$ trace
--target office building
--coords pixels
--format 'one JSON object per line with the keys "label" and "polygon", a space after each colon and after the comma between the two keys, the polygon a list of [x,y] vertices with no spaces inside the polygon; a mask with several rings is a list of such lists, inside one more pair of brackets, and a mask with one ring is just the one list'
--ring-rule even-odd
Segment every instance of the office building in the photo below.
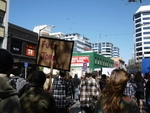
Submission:
{"label": "office building", "polygon": [[90,44],[92,45],[92,50],[99,54],[100,54],[108,58],[120,57],[119,48],[114,46],[113,45],[112,43],[108,42],[97,42],[99,43],[94,43]]}
{"label": "office building", "polygon": [[133,16],[134,26],[134,56],[136,60],[136,62],[139,62],[137,63],[141,62],[142,58],[150,58],[150,5],[145,5],[147,6],[142,6],[137,10]]}
{"label": "office building", "polygon": [[74,41],[74,45],[73,52],[75,53],[79,53],[87,51],[90,51],[91,49],[91,42],[90,44],[89,39],[84,36],[82,36],[78,33],[74,33],[70,34],[65,34],[65,37],[62,39],[69,40],[73,40]]}

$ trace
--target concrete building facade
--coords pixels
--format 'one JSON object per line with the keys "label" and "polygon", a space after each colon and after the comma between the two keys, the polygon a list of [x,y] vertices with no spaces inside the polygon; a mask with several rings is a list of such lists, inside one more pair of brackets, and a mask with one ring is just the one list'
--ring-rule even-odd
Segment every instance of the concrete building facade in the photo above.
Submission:
{"label": "concrete building facade", "polygon": [[142,58],[150,58],[150,5],[146,5],[148,6],[142,6],[137,10],[133,16],[134,26],[134,56],[136,60],[136,62],[140,63],[142,60]]}
{"label": "concrete building facade", "polygon": [[108,42],[99,42],[97,43],[93,43],[91,44],[92,50],[96,52],[98,54],[100,54],[104,56],[109,58],[120,57],[120,55],[119,48],[114,46],[112,43]]}
{"label": "concrete building facade", "polygon": [[69,40],[73,40],[74,41],[74,45],[73,52],[75,53],[79,53],[91,50],[91,42],[90,44],[89,39],[83,36],[82,36],[78,33],[73,33],[69,34],[65,34],[65,37],[62,39]]}
{"label": "concrete building facade", "polygon": [[8,49],[7,48],[7,43],[8,29],[8,22],[9,12],[9,8],[10,0],[0,0],[0,48]]}

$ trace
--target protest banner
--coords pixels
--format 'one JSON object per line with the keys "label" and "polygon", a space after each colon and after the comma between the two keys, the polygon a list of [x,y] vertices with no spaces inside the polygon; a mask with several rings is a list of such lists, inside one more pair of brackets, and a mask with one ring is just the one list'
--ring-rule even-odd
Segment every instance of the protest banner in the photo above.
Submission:
{"label": "protest banner", "polygon": [[[43,37],[39,37],[38,49],[37,53],[36,64],[38,66],[42,66],[51,68],[52,66],[52,61],[53,63],[53,69],[63,70],[68,71],[70,71],[70,67],[71,63],[72,54],[74,43],[74,41],[70,41],[66,40],[53,38],[49,37],[45,37],[41,36]],[[55,58],[53,55],[55,51]],[[54,46],[55,44],[55,48]]]}
{"label": "protest banner", "polygon": [[69,71],[70,71],[70,67],[71,63],[72,53],[73,49],[74,41],[71,41],[59,39],[48,37],[39,37],[38,49],[37,54],[36,63],[38,66],[42,66],[47,67],[51,69],[50,72],[48,87],[47,91],[48,90],[49,92],[51,89],[52,76],[53,70],[54,69]]}

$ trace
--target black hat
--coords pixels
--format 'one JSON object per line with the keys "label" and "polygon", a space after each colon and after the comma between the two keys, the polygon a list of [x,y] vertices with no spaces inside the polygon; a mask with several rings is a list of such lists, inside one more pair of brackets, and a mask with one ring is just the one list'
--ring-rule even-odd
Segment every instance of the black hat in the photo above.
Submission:
{"label": "black hat", "polygon": [[44,83],[45,83],[46,77],[45,73],[42,71],[34,71],[32,76],[32,80],[31,85],[34,87],[43,87]]}

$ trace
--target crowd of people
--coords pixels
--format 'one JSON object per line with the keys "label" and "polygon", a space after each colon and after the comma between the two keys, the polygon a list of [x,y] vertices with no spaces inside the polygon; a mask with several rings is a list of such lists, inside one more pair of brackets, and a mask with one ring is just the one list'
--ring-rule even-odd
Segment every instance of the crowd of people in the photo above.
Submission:
{"label": "crowd of people", "polygon": [[[0,113],[71,113],[71,107],[75,102],[79,101],[80,103],[81,113],[143,113],[143,100],[145,99],[148,107],[150,107],[150,75],[148,74],[142,77],[142,73],[139,71],[133,74],[126,73],[128,72],[123,69],[114,69],[111,74],[108,76],[104,74],[98,75],[92,72],[86,73],[80,79],[76,73],[73,77],[67,71],[61,70],[59,72],[56,76],[53,77],[52,83],[50,89],[48,89],[48,85],[49,80],[47,76],[43,71],[39,70],[32,70],[30,74],[28,74],[27,79],[23,83],[23,85],[17,85],[19,84],[14,85],[14,81],[10,80],[10,75],[13,69],[14,62],[12,54],[8,51],[4,49],[0,49]],[[15,79],[17,83],[19,80]]]}

